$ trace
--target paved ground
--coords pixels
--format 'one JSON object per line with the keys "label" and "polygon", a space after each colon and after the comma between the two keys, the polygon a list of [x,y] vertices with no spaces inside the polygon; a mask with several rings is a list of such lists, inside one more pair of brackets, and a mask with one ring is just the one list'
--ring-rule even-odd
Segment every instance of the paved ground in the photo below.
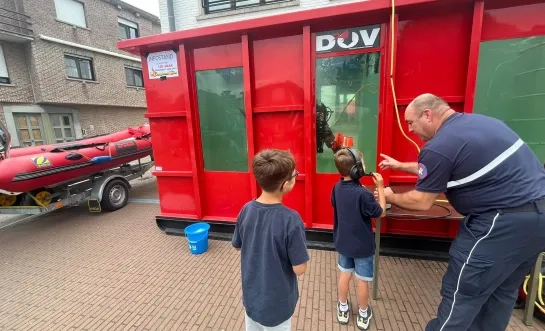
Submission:
{"label": "paved ground", "polygon": [[[160,232],[153,217],[158,213],[158,206],[150,203],[131,203],[124,209],[113,213],[89,214],[84,207],[62,210],[31,223],[0,231],[0,330],[190,330],[231,331],[244,330],[241,296],[238,253],[225,241],[211,241],[208,252],[200,256],[190,255],[184,237],[168,236]],[[428,320],[434,315],[439,299],[440,279],[446,267],[445,263],[385,257],[381,261],[381,283],[378,301],[372,303],[375,308],[374,330],[422,330]],[[335,256],[333,252],[311,250],[311,262],[308,273],[300,278],[301,297],[293,323],[294,330],[357,330],[353,323],[341,327],[335,322],[336,282]],[[156,199],[154,181],[146,180],[137,185],[132,196],[147,199]],[[543,323],[535,321],[533,327],[525,327],[520,319],[521,311],[516,311],[507,330],[545,330]],[[350,301],[353,307],[357,306],[352,285]]]}

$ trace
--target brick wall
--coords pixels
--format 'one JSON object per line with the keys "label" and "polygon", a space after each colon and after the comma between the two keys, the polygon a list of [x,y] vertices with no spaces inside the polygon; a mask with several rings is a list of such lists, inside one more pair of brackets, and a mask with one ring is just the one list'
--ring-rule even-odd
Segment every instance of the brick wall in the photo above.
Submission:
{"label": "brick wall", "polygon": [[40,80],[38,74],[38,69],[36,65],[39,59],[33,56],[33,54],[37,54],[36,50],[36,46],[35,42],[33,42],[27,46],[27,55],[29,64],[28,68],[32,82],[33,92],[34,97],[35,101],[42,100],[42,92],[39,85]]}
{"label": "brick wall", "polygon": [[[3,42],[7,65],[14,86],[0,86],[0,121],[5,124],[4,106],[12,104],[31,104],[36,103],[79,110],[79,123],[89,136],[114,132],[145,123],[146,102],[144,90],[126,86],[125,66],[141,68],[140,62],[108,55],[41,39],[40,35],[133,57],[133,55],[119,50],[116,45],[119,40],[118,16],[137,23],[141,37],[161,33],[159,22],[152,20],[145,14],[136,15],[134,9],[123,4],[121,9],[116,8],[117,0],[79,0],[84,3],[87,28],[77,28],[57,20],[54,0],[4,0],[8,1],[19,1],[26,9],[27,15],[31,16],[35,40],[26,44],[15,44]],[[92,58],[96,82],[68,79],[66,75],[64,53]]]}
{"label": "brick wall", "polygon": [[24,0],[24,4],[25,8],[32,8],[30,15],[33,22],[33,29],[36,36],[43,35],[60,39],[101,49],[126,55],[131,55],[118,49],[116,44],[119,40],[118,23],[117,18],[121,17],[139,24],[140,36],[152,35],[160,32],[160,27],[158,22],[154,24],[148,19],[142,16],[138,17],[131,11],[124,9],[118,10],[113,4],[100,0],[78,0],[84,4],[87,28],[74,27],[69,24],[61,22],[56,19],[56,12],[54,0]]}
{"label": "brick wall", "polygon": [[[146,107],[145,90],[127,87],[125,77],[125,65],[132,67],[141,68],[141,63],[85,50],[47,41],[39,40],[33,44],[33,56],[37,73],[36,79],[40,92],[38,102],[62,104],[78,104],[101,105],[133,107]],[[81,80],[68,79],[66,75],[64,57],[64,53],[72,55],[90,57],[93,61],[93,68],[96,81],[86,81],[84,85]]]}
{"label": "brick wall", "polygon": [[30,103],[34,101],[30,76],[29,73],[27,61],[27,49],[28,45],[15,43],[0,42],[2,46],[9,76],[10,76],[11,86],[0,85],[0,102],[23,102]]}
{"label": "brick wall", "polygon": [[[116,18],[121,17],[138,23],[141,36],[156,34],[160,33],[159,22],[150,20],[144,15],[136,16],[134,11],[124,7],[120,10],[111,2],[100,0],[83,0],[87,25],[87,29],[73,26],[56,20],[56,11],[53,0],[23,0],[26,8],[32,8],[31,15],[36,39],[31,45],[31,73],[34,81],[36,102],[40,103],[63,104],[78,104],[135,107],[139,108],[146,107],[145,93],[143,89],[137,89],[126,86],[124,65],[136,68],[141,68],[141,62],[133,61],[41,39],[40,35],[87,46],[124,55],[134,56],[118,49],[116,44],[119,40],[118,22]],[[64,53],[83,56],[92,58],[96,82],[89,81],[84,84],[78,80],[67,79],[64,58]]]}
{"label": "brick wall", "polygon": [[5,118],[2,104],[0,104],[0,122],[5,126],[7,126]]}
{"label": "brick wall", "polygon": [[[176,29],[181,30],[203,26],[206,26],[248,19],[276,15],[289,12],[299,11],[328,6],[333,6],[346,3],[361,1],[369,1],[367,0],[295,0],[291,2],[271,4],[264,7],[257,7],[242,9],[231,12],[218,13],[210,15],[203,15],[201,0],[173,0],[174,13],[176,24]],[[168,32],[168,26],[167,0],[159,0],[160,4],[160,14],[163,32]],[[265,8],[269,9],[263,10]]]}
{"label": "brick wall", "polygon": [[[135,127],[149,122],[147,120],[144,116],[146,109],[144,108],[121,108],[111,107],[89,106],[83,106],[79,108],[79,117],[82,129],[88,130],[86,136],[111,133],[126,129],[130,126]],[[92,124],[93,126],[93,130],[89,129]]]}

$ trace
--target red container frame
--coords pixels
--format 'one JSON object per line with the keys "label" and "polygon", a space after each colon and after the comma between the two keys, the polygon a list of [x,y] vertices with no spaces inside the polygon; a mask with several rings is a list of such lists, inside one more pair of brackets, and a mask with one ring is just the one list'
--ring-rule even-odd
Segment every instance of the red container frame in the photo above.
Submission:
{"label": "red container frame", "polygon": [[[390,81],[390,58],[393,51],[395,92],[401,120],[404,107],[419,93],[431,92],[443,97],[457,111],[472,113],[477,74],[480,43],[488,40],[545,35],[545,28],[538,17],[545,9],[543,0],[395,0],[394,27],[390,25],[392,0],[370,0],[168,33],[118,42],[118,48],[141,57],[148,105],[147,117],[150,122],[154,143],[154,158],[161,168],[152,173],[157,176],[161,211],[157,219],[184,220],[200,220],[232,224],[243,203],[258,196],[259,188],[252,176],[251,158],[259,149],[267,147],[294,148],[301,174],[295,189],[285,202],[300,213],[308,230],[332,230],[332,209],[329,203],[330,190],[338,175],[316,173],[315,104],[315,60],[323,55],[315,53],[315,32],[376,24],[381,24],[381,39],[379,48],[326,54],[330,56],[380,51],[381,64],[378,121],[377,163],[381,152],[403,161],[415,161],[418,152],[401,134],[398,127]],[[239,65],[244,68],[244,98],[248,147],[248,172],[212,172],[204,170],[195,82],[195,70],[224,68]],[[414,216],[412,220],[386,219],[380,230],[385,234],[453,238],[457,232],[460,215],[455,213],[450,218]],[[178,55],[179,76],[152,80],[148,77],[147,57],[148,53],[173,49]],[[383,175],[386,183],[398,190],[406,190],[414,186],[417,178],[402,173],[385,171]],[[303,130],[303,137],[295,131],[279,132],[283,137],[271,142],[270,136],[278,137],[279,133],[261,123],[272,121],[278,125],[289,120]],[[290,63],[295,62],[283,72],[268,69],[272,63]],[[285,99],[280,102],[269,97],[274,89],[284,91]],[[392,50],[390,36],[392,27],[396,38]],[[263,76],[274,83],[262,85]],[[367,178],[363,185],[372,185]]]}

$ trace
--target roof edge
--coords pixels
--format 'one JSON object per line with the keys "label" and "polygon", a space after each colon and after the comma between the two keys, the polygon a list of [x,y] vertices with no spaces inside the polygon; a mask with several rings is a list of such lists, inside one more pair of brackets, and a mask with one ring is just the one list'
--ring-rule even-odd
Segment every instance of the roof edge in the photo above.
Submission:
{"label": "roof edge", "polygon": [[103,1],[114,5],[118,5],[122,7],[123,8],[136,12],[148,19],[160,24],[160,17],[157,16],[149,12],[125,2],[120,0],[101,0]]}
{"label": "roof edge", "polygon": [[[347,15],[359,12],[384,10],[385,9],[391,8],[392,0],[369,0],[298,11],[269,16],[261,17],[226,23],[212,25],[142,37],[133,39],[119,41],[116,46],[120,49],[133,54],[139,54],[142,46],[151,46],[163,44],[170,44],[173,42],[188,39],[196,38],[204,36],[252,30],[253,29],[300,22],[304,21],[308,23],[321,18]],[[396,8],[422,4],[443,2],[446,0],[396,0],[395,3]]]}

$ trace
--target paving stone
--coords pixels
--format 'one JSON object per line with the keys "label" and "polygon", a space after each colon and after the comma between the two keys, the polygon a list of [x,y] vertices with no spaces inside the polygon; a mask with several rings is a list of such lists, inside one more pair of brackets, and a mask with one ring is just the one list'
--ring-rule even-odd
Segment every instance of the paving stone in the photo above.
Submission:
{"label": "paving stone", "polygon": [[[157,205],[146,203],[131,203],[125,208],[114,213],[90,214],[84,206],[56,212],[32,222],[0,231],[0,330],[190,330],[233,331],[244,330],[244,315],[242,306],[239,264],[239,253],[232,249],[229,242],[210,240],[208,252],[198,256],[190,254],[184,237],[167,236],[157,228],[154,217],[159,211]],[[423,330],[428,320],[433,317],[440,299],[439,291],[441,278],[446,268],[446,263],[389,257],[382,257],[379,299],[373,302],[374,312],[373,330]],[[337,274],[335,252],[311,250],[311,261],[307,273],[300,278],[301,297],[293,319],[293,330],[357,330],[353,319],[347,327],[336,323],[335,312]],[[521,322],[522,310],[516,310],[510,322],[509,331],[534,330],[545,331],[545,325],[536,319],[532,327],[527,327]],[[357,309],[354,283],[350,288],[350,300],[354,315]],[[151,183],[140,186],[148,192],[139,196],[153,197]]]}

